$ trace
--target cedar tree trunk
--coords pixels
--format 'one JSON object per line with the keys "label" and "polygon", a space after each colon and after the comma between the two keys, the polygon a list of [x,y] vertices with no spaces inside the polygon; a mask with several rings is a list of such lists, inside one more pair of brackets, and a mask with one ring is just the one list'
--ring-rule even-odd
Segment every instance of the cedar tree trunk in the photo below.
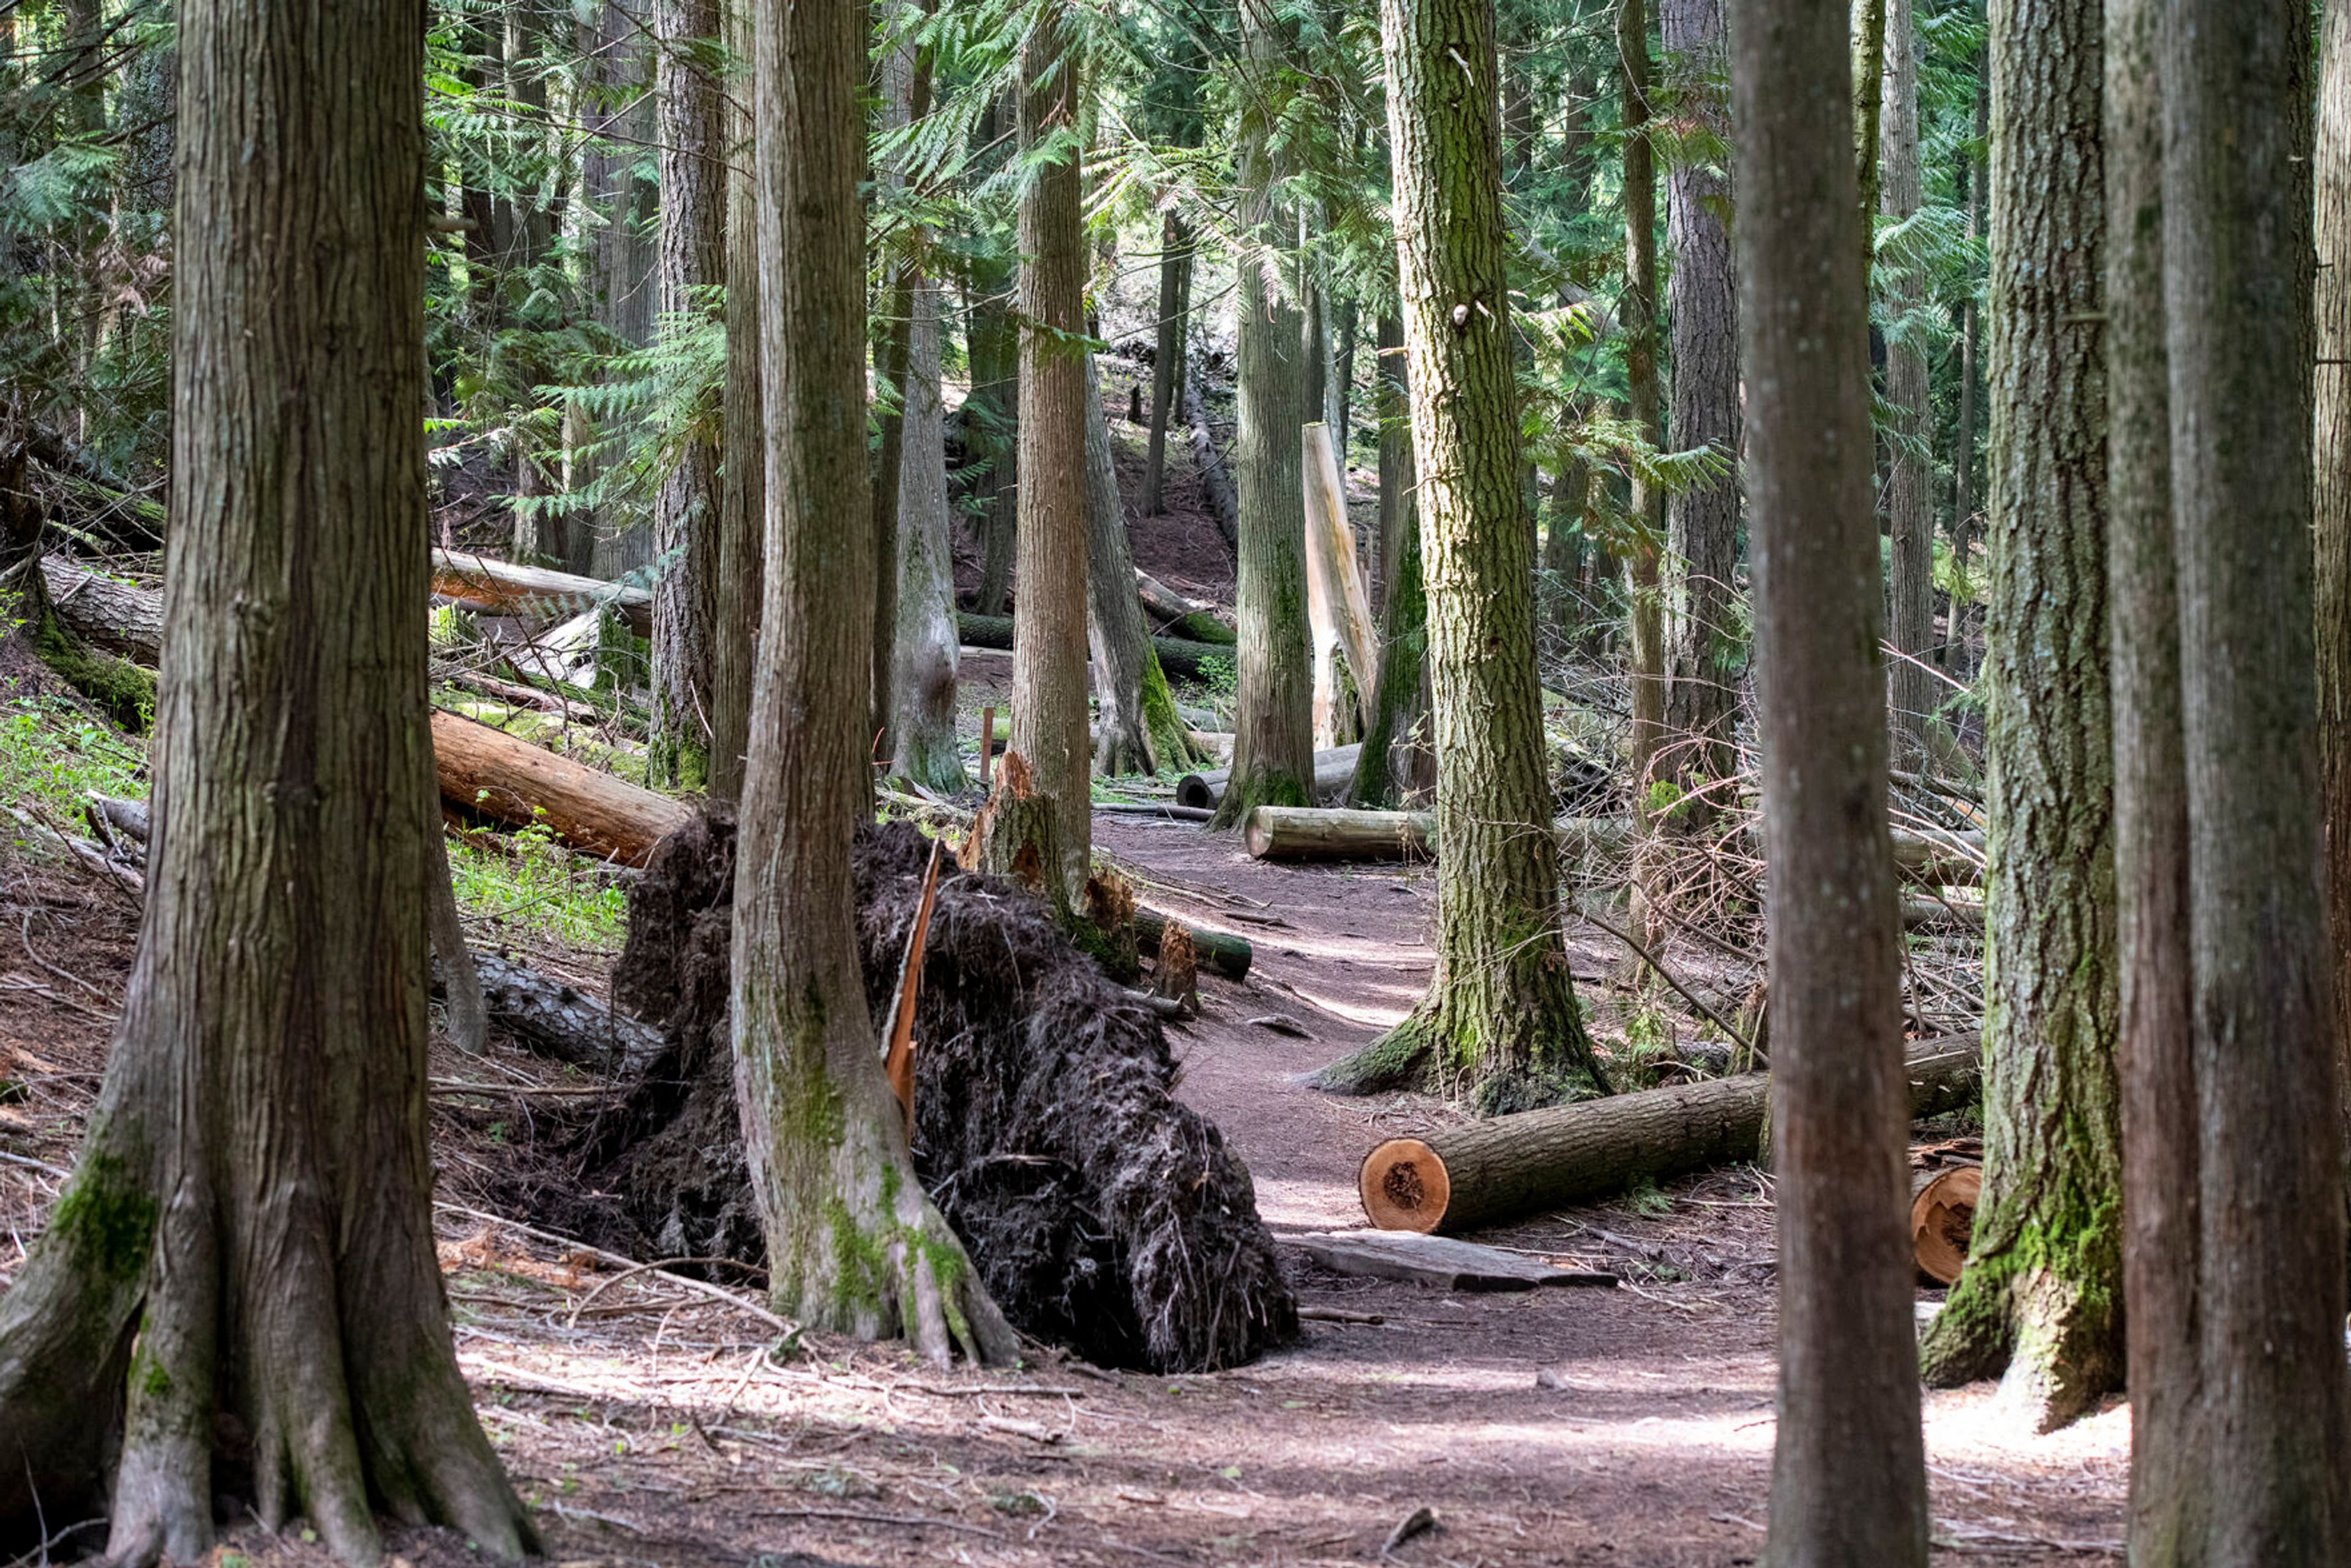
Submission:
{"label": "cedar tree trunk", "polygon": [[2120,1112],[2115,1055],[2118,1004],[2105,594],[2106,407],[2103,352],[2102,11],[2097,0],[2002,0],[1992,8],[1991,302],[1992,595],[1986,658],[1988,782],[1985,1170],[1966,1270],[1922,1343],[1922,1370],[1938,1386],[2007,1372],[2003,1396],[2043,1431],[2070,1421],[2122,1382]]}
{"label": "cedar tree trunk", "polygon": [[917,274],[912,285],[897,504],[899,534],[893,679],[894,771],[935,791],[959,792],[968,782],[956,732],[959,644],[954,598],[954,571],[947,509],[941,378],[940,290],[935,279]]}
{"label": "cedar tree trunk", "polygon": [[2351,1391],[2344,1364],[2345,1237],[2336,1068],[2324,893],[2312,553],[2310,8],[2295,0],[2179,0],[2166,11],[2159,63],[2164,93],[2163,254],[2180,636],[2184,774],[2189,811],[2190,1011],[2200,1149],[2198,1433],[2204,1470],[2188,1505],[2207,1529],[2181,1562],[2316,1566],[2351,1558]]}
{"label": "cedar tree trunk", "polygon": [[[1923,280],[1919,267],[1890,255],[1889,308],[1898,319],[1886,342],[1886,399],[1893,413],[1892,457],[1885,491],[1891,524],[1889,642],[1899,656],[1892,660],[1891,706],[1906,764],[1923,766],[1928,758],[1928,734],[1943,685],[1931,667],[1934,630],[1933,544],[1935,528],[1931,465],[1927,447],[1932,408],[1922,325],[1912,319],[1923,308]],[[1885,28],[1880,210],[1897,224],[1913,218],[1922,200],[1918,99],[1918,41],[1913,0],[1888,0]]]}
{"label": "cedar tree trunk", "polygon": [[769,470],[767,593],[738,841],[733,930],[731,1025],[746,1154],[765,1229],[774,1305],[800,1321],[872,1339],[904,1331],[931,1362],[944,1364],[956,1343],[973,1359],[1009,1360],[1016,1342],[914,1173],[904,1117],[883,1071],[860,969],[849,855],[852,831],[867,810],[872,549],[866,529],[841,522],[868,516],[863,208],[866,10],[858,5],[774,4],[757,12],[754,104]]}
{"label": "cedar tree trunk", "polygon": [[[1656,282],[1654,155],[1649,139],[1650,67],[1645,0],[1619,0],[1616,36],[1624,128],[1623,163],[1626,277],[1617,302],[1623,334],[1629,417],[1641,439],[1654,451],[1663,450],[1656,345]],[[1666,680],[1660,561],[1664,518],[1663,496],[1636,467],[1632,477],[1628,521],[1634,535],[1625,561],[1628,591],[1627,651],[1634,777],[1644,789],[1658,760],[1664,717]]]}
{"label": "cedar tree trunk", "polygon": [[[758,203],[748,105],[753,84],[746,78],[736,81],[727,98],[726,353],[722,411],[724,471],[720,489],[721,522],[711,594],[711,747],[709,790],[714,799],[734,802],[741,794],[764,589],[766,442],[763,419]],[[753,46],[749,0],[734,0],[726,18],[730,47],[738,58],[748,61]]]}
{"label": "cedar tree trunk", "polygon": [[1240,23],[1253,88],[1242,102],[1238,162],[1246,244],[1236,257],[1238,301],[1238,433],[1234,454],[1239,514],[1236,603],[1238,640],[1236,737],[1229,779],[1213,823],[1219,828],[1238,827],[1257,805],[1311,805],[1312,681],[1305,554],[1301,428],[1307,418],[1306,367],[1298,286],[1278,262],[1295,237],[1295,225],[1279,203],[1276,184],[1287,171],[1269,142],[1273,95],[1287,51],[1270,0],[1240,0]]}
{"label": "cedar tree trunk", "polygon": [[[655,497],[653,549],[670,562],[653,585],[653,708],[646,761],[652,781],[701,786],[708,776],[714,604],[722,512],[718,448],[708,437],[690,435]],[[717,0],[660,0],[657,9],[662,222],[659,261],[660,307],[665,319],[677,323],[704,307],[695,291],[725,280],[725,107],[718,85],[695,53],[716,40],[721,24]]]}
{"label": "cedar tree trunk", "polygon": [[531,1528],[475,1419],[453,1353],[430,1220],[432,1166],[425,1124],[432,762],[426,727],[427,525],[423,429],[423,31],[414,8],[335,1],[302,12],[246,0],[193,0],[179,10],[183,93],[175,233],[173,424],[166,640],[147,906],[124,1013],[77,1171],[0,1311],[0,1525],[13,1552],[37,1525],[109,1513],[110,1563],[196,1562],[213,1543],[215,1490],[239,1490],[267,1529],[302,1515],[345,1563],[379,1561],[376,1508],[404,1522],[446,1521],[499,1557],[533,1548]]}
{"label": "cedar tree trunk", "polygon": [[1326,1070],[1326,1083],[1419,1081],[1468,1092],[1489,1111],[1561,1097],[1572,1074],[1607,1091],[1590,1047],[1563,948],[1535,652],[1532,540],[1519,497],[1520,447],[1506,273],[1509,241],[1502,213],[1493,0],[1384,0],[1381,35],[1388,78],[1401,290],[1408,352],[1436,727],[1440,898],[1437,971],[1427,997],[1406,1020],[1356,1057]]}
{"label": "cedar tree trunk", "polygon": [[1771,858],[1767,903],[1774,1144],[1779,1184],[1778,1419],[1765,1562],[1789,1568],[1924,1565],[1928,1525],[1914,1343],[1906,1153],[1908,1108],[1900,1028],[1898,909],[1886,813],[1886,685],[1877,650],[1881,575],[1872,495],[1874,455],[1867,340],[1844,6],[1833,1],[1732,0],[1733,121],[1740,128],[1735,177],[1747,220],[1737,227],[1762,741],[1764,811]]}
{"label": "cedar tree trunk", "polygon": [[1154,369],[1154,386],[1141,506],[1142,516],[1154,517],[1163,512],[1165,434],[1175,408],[1180,405],[1184,379],[1193,253],[1190,231],[1180,214],[1171,207],[1163,215],[1157,321]]}

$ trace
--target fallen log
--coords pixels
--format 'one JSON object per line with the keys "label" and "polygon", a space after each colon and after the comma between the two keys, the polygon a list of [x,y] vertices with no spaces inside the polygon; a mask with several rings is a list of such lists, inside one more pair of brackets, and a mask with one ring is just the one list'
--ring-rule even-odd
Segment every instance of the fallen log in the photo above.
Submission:
{"label": "fallen log", "polygon": [[1578,1286],[1613,1287],[1620,1282],[1616,1275],[1604,1271],[1560,1267],[1545,1260],[1479,1244],[1405,1231],[1377,1231],[1300,1233],[1281,1238],[1282,1244],[1299,1249],[1324,1268],[1342,1274],[1394,1280],[1459,1292],[1522,1291],[1542,1287]]}
{"label": "fallen log", "polygon": [[[1193,680],[1206,680],[1209,659],[1229,664],[1234,656],[1232,648],[1187,639],[1155,635],[1151,640],[1165,674]],[[1009,650],[1013,645],[1013,618],[1009,616],[985,616],[964,611],[957,615],[960,642],[967,646]]]}
{"label": "fallen log", "polygon": [[436,711],[431,716],[436,767],[443,797],[452,802],[515,826],[547,825],[559,840],[583,853],[640,868],[649,861],[655,845],[693,819],[693,810],[683,803],[455,715]]}
{"label": "fallen log", "polygon": [[469,552],[435,549],[433,553],[433,592],[473,609],[494,613],[556,612],[569,616],[598,606],[607,606],[626,620],[633,635],[651,636],[653,596],[649,589],[510,562]]}
{"label": "fallen log", "polygon": [[[470,949],[488,1021],[502,1028],[535,1052],[600,1071],[634,1071],[650,1061],[661,1048],[661,1032],[566,983],[475,946]],[[441,966],[436,958],[434,982],[441,984]]]}
{"label": "fallen log", "polygon": [[1971,1238],[1973,1216],[1980,1197],[1981,1170],[1980,1166],[1965,1165],[1944,1169],[1917,1182],[1909,1218],[1916,1262],[1922,1272],[1946,1287],[1956,1281],[1964,1267]]}
{"label": "fallen log", "polygon": [[1158,632],[1175,634],[1202,642],[1228,645],[1238,643],[1237,632],[1216,618],[1212,605],[1186,596],[1136,568],[1138,600]]}
{"label": "fallen log", "polygon": [[[1769,1074],[1756,1073],[1625,1094],[1509,1115],[1416,1137],[1388,1139],[1369,1151],[1359,1170],[1359,1195],[1368,1218],[1380,1228],[1456,1234],[1543,1210],[1610,1197],[1638,1185],[1760,1157],[1769,1091]],[[1907,1056],[1912,1115],[1934,1115],[1963,1103],[1976,1091],[1981,1067],[1979,1042],[1973,1034],[1948,1037],[1910,1046]]]}
{"label": "fallen log", "polygon": [[[1434,813],[1323,809],[1261,807],[1252,811],[1245,826],[1246,843],[1253,858],[1280,861],[1360,862],[1425,858],[1434,855],[1436,830]],[[1628,820],[1619,818],[1562,818],[1553,823],[1553,832],[1563,853],[1617,852],[1630,845],[1632,830]]]}
{"label": "fallen log", "polygon": [[[1257,858],[1277,860],[1373,861],[1434,855],[1434,813],[1264,806],[1253,813],[1248,827],[1249,851]],[[1980,877],[1980,834],[1895,830],[1892,834],[1896,867],[1917,881],[1955,884],[1972,883]],[[1632,824],[1625,818],[1564,818],[1557,823],[1565,849],[1622,850],[1631,844]],[[1941,918],[1966,925],[1970,904],[1955,903],[1956,915],[1928,899]],[[1193,777],[1178,782],[1178,802],[1195,804],[1196,793],[1187,794]],[[1318,788],[1322,778],[1321,758],[1335,753],[1318,753]],[[1193,776],[1206,783],[1218,775]]]}
{"label": "fallen log", "polygon": [[1190,425],[1191,444],[1201,491],[1212,518],[1229,549],[1238,552],[1238,508],[1237,494],[1216,444],[1206,407],[1193,378],[1186,377],[1184,395],[1186,414]]}
{"label": "fallen log", "polygon": [[1201,929],[1165,912],[1138,904],[1134,917],[1138,950],[1145,954],[1159,953],[1164,934],[1172,920],[1188,930],[1196,967],[1236,981],[1246,979],[1253,961],[1253,946],[1244,937]]}
{"label": "fallen log", "polygon": [[[1343,793],[1353,773],[1360,750],[1360,743],[1317,750],[1314,754],[1314,791],[1318,800],[1333,800]],[[1181,805],[1212,810],[1219,801],[1231,775],[1228,768],[1185,775],[1177,784],[1176,800]]]}
{"label": "fallen log", "polygon": [[1978,898],[1938,898],[1930,896],[1907,895],[1903,904],[1905,928],[1971,932],[1981,933],[1985,925],[1985,904]]}
{"label": "fallen log", "polygon": [[75,635],[107,651],[152,667],[159,663],[163,621],[162,593],[84,569],[61,555],[44,556],[40,571],[55,613]]}

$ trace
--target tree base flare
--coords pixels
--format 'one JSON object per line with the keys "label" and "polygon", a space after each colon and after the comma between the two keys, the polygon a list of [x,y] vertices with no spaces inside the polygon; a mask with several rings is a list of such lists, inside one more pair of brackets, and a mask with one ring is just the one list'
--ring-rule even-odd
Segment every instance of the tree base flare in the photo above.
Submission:
{"label": "tree base flare", "polygon": [[1573,996],[1566,996],[1545,1027],[1538,1020],[1512,1030],[1509,1038],[1475,1027],[1439,979],[1428,998],[1401,1023],[1365,1046],[1310,1075],[1309,1085],[1328,1092],[1356,1096],[1403,1091],[1421,1091],[1468,1102],[1479,1115],[1508,1114],[1614,1092],[1597,1061]]}

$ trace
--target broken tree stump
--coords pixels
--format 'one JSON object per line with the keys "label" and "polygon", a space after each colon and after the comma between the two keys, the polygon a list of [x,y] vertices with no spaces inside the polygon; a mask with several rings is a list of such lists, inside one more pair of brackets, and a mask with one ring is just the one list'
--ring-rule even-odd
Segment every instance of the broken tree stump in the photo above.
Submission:
{"label": "broken tree stump", "polygon": [[657,844],[693,818],[691,807],[459,716],[435,710],[431,720],[437,774],[443,798],[503,822],[524,827],[544,822],[562,841],[583,853],[642,868]]}
{"label": "broken tree stump", "polygon": [[[1756,1073],[1620,1095],[1503,1116],[1426,1135],[1385,1140],[1367,1153],[1359,1172],[1359,1196],[1373,1224],[1383,1228],[1452,1235],[1542,1210],[1613,1197],[1640,1184],[1759,1157],[1769,1091],[1768,1074]],[[1974,1093],[1981,1069],[1978,1038],[1970,1033],[1920,1043],[1908,1048],[1907,1063],[1913,1117],[1940,1113]]]}

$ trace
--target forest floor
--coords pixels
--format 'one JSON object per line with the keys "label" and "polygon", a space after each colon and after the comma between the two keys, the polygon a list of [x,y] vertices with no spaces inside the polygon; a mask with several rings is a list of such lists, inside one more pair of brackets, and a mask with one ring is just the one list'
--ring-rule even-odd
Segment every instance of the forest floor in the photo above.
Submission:
{"label": "forest floor", "polygon": [[[633,1272],[484,1207],[537,1111],[591,1102],[612,1086],[500,1040],[481,1058],[436,1045],[433,1066],[439,1235],[460,1355],[484,1421],[559,1563],[569,1567],[961,1563],[1737,1564],[1760,1554],[1773,1441],[1773,1214],[1769,1174],[1742,1167],[1528,1221],[1478,1239],[1616,1272],[1620,1287],[1473,1295],[1333,1274],[1282,1249],[1307,1323],[1298,1344],[1238,1370],[1170,1377],[1101,1370],[1053,1356],[1017,1373],[931,1372],[900,1348],[781,1333],[747,1292]],[[1356,1164],[1379,1138],[1440,1124],[1458,1113],[1423,1095],[1339,1100],[1306,1088],[1300,1077],[1399,1019],[1429,981],[1437,883],[1430,866],[1273,867],[1191,824],[1100,814],[1094,834],[1157,904],[1256,944],[1245,985],[1203,974],[1200,1019],[1174,1028],[1185,1098],[1215,1121],[1252,1170],[1260,1213],[1277,1236],[1360,1226]],[[139,912],[129,893],[48,850],[29,825],[0,841],[0,1278],[10,1280],[54,1201],[96,1092],[127,977]],[[2120,1555],[2130,1417],[2117,1399],[2063,1432],[2038,1437],[1985,1385],[1925,1396],[1936,1562],[2061,1563]],[[1229,571],[1194,503],[1187,455],[1170,480],[1177,515],[1135,528],[1141,564],[1190,592],[1229,602]],[[601,993],[612,946],[550,930],[542,907],[475,905],[475,935]],[[1624,948],[1582,921],[1572,929],[1573,967],[1604,1044],[1657,1002],[1623,973]],[[265,1533],[236,1524],[213,1568],[326,1563],[319,1546]],[[478,1563],[455,1536],[420,1530],[392,1542],[406,1568]],[[1660,956],[1699,988],[1740,981],[1679,939]],[[16,781],[18,798],[61,821],[76,777]],[[70,768],[135,768],[131,749],[89,730]],[[967,706],[1005,702],[996,670],[972,668]],[[1395,1540],[1422,1509],[1434,1526]]]}

